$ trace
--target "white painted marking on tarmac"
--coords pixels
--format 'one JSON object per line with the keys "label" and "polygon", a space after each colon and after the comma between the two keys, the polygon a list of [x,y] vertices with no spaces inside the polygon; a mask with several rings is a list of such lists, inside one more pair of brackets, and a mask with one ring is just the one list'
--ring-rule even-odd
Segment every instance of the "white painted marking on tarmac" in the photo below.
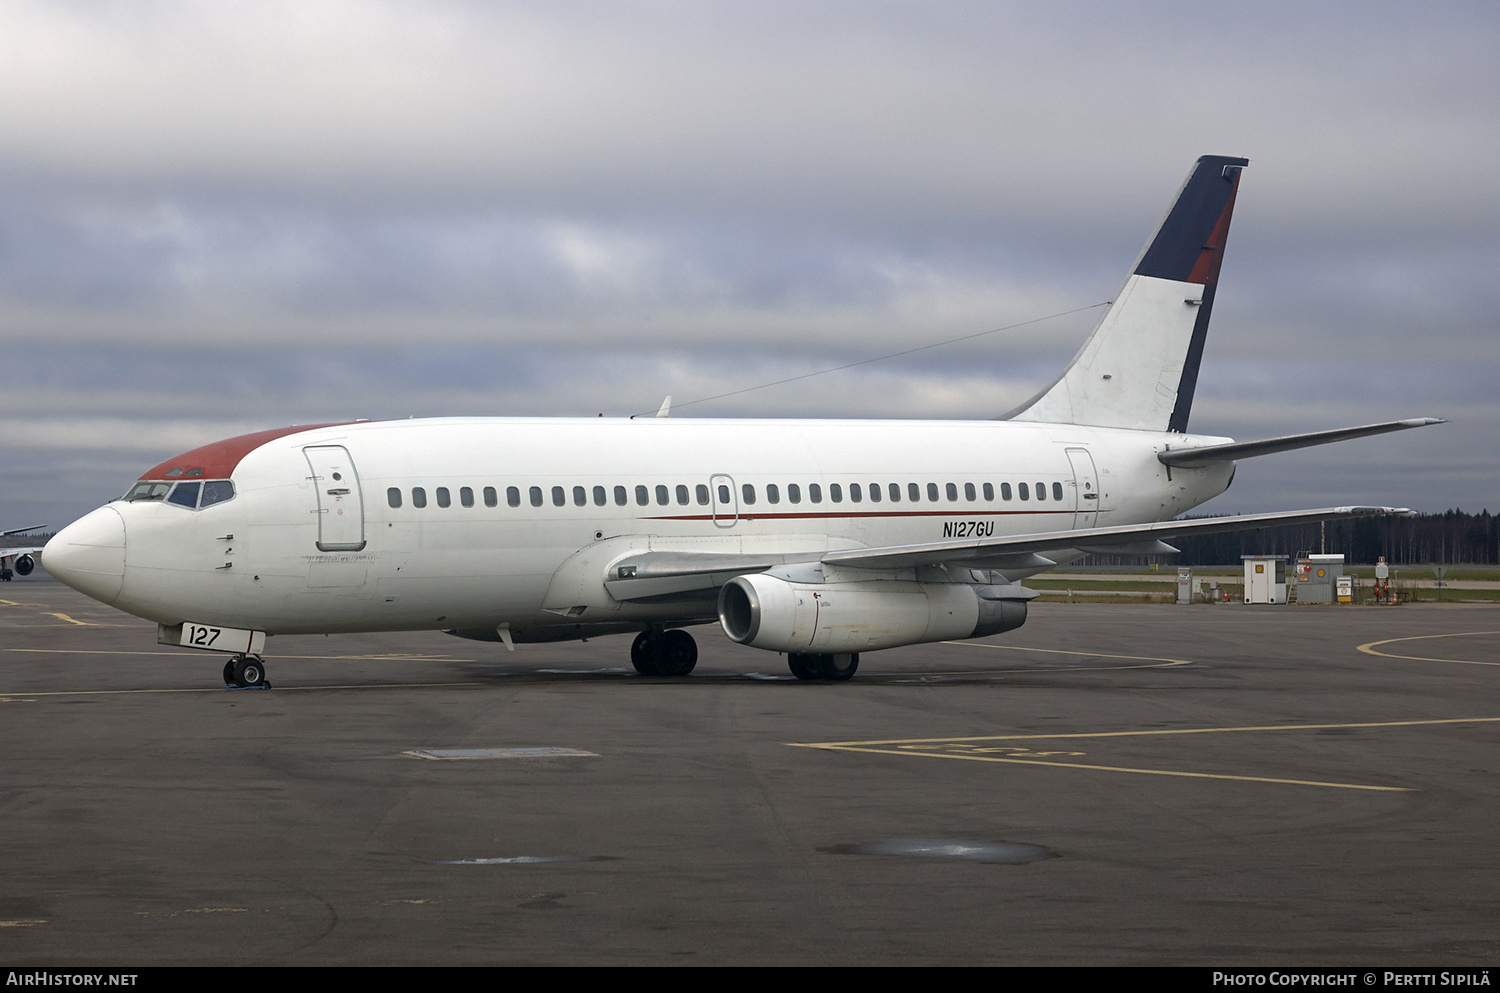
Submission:
{"label": "white painted marking on tarmac", "polygon": [[[1187,660],[1159,657],[1125,655],[1109,653],[1051,649],[1012,645],[1004,645],[985,642],[947,641],[942,644],[1005,651],[1030,652],[1057,655],[1078,656],[1088,658],[1111,659],[1150,663],[1146,665],[1113,665],[1102,667],[1110,670],[1138,668],[1165,668],[1200,665],[1192,660]],[[1048,671],[1085,671],[1086,669],[1099,667],[1069,666]]]}
{"label": "white painted marking on tarmac", "polygon": [[600,856],[564,856],[521,856],[467,859],[447,860],[434,860],[433,864],[446,865],[482,865],[505,864],[529,864],[574,861],[598,861],[604,858]]}
{"label": "white painted marking on tarmac", "polygon": [[824,850],[834,854],[856,854],[902,856],[1006,864],[1020,864],[1058,858],[1056,854],[1042,846],[1019,843],[938,839],[884,839],[878,841],[836,846]]}
{"label": "white painted marking on tarmac", "polygon": [[605,674],[614,675],[634,672],[634,669],[623,667],[611,667],[595,669],[574,669],[542,668],[534,671],[540,674],[585,675],[596,674]]}
{"label": "white painted marking on tarmac", "polygon": [[428,749],[410,750],[400,753],[404,756],[432,760],[463,760],[568,757],[600,757],[597,753],[572,748],[545,746],[540,747],[484,748],[442,749]]}
{"label": "white painted marking on tarmac", "polygon": [[1498,666],[1500,662],[1489,661],[1403,655],[1377,650],[1378,646],[1389,645],[1401,642],[1436,639],[1495,635],[1500,633],[1496,631],[1477,631],[1405,637],[1389,639],[1367,643],[1357,646],[1358,651],[1372,655],[1390,658],[1421,661],[1446,662],[1461,664]]}
{"label": "white painted marking on tarmac", "polygon": [[[275,656],[279,659],[287,660],[338,661],[364,660],[379,661],[416,661],[468,663],[477,661],[472,659],[444,656],[424,656],[408,658],[396,658],[380,655],[309,656],[288,654]],[[110,649],[61,649],[8,647],[3,651],[29,653],[138,656],[160,656],[178,658],[185,658],[180,651],[130,651]],[[119,627],[135,625],[112,625],[92,624],[88,626],[110,626]]]}

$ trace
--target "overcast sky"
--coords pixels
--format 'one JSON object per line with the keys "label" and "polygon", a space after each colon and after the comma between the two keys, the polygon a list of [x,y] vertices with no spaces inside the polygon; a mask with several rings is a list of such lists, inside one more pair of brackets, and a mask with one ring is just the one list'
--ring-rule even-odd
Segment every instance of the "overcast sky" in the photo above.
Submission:
{"label": "overcast sky", "polygon": [[[1500,253],[1500,15],[1493,4],[774,3],[188,2],[0,2],[0,527],[68,523],[168,456],[220,437],[292,422],[453,414],[631,415],[674,395],[679,416],[994,417],[1053,378],[1088,332],[1200,153],[1247,156],[1191,428],[1244,439],[1418,415],[1451,418],[1446,426],[1242,463],[1234,488],[1205,509],[1250,512],[1356,502],[1499,511]],[[687,401],[1021,322],[1035,322],[942,348],[692,406]]]}

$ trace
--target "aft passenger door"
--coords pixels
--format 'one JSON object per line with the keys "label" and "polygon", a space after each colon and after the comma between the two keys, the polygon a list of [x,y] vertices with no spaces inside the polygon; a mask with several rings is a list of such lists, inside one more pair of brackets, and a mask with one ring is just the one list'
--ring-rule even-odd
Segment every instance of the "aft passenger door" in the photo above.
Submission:
{"label": "aft passenger door", "polygon": [[1096,526],[1100,500],[1096,469],[1090,453],[1086,449],[1078,448],[1067,448],[1066,452],[1073,471],[1075,498],[1075,515],[1073,529],[1092,528]]}
{"label": "aft passenger door", "polygon": [[365,547],[362,495],[356,471],[347,450],[341,446],[316,446],[303,449],[311,470],[311,479],[316,496],[316,505],[313,512],[318,514],[319,525],[318,549],[324,551],[359,551]]}

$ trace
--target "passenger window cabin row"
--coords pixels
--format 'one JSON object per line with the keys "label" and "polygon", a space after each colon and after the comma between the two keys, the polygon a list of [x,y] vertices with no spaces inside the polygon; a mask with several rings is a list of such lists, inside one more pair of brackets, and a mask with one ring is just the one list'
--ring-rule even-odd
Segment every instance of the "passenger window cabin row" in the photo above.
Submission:
{"label": "passenger window cabin row", "polygon": [[[711,493],[709,485],[666,484],[625,486],[550,486],[550,492],[537,484],[527,487],[524,497],[531,507],[556,506],[603,507],[612,502],[617,507],[635,506],[709,506],[713,496],[719,506],[730,506],[733,501],[728,482],[714,483],[718,493]],[[829,483],[826,488],[820,483],[798,484],[765,484],[763,494],[766,505],[803,503],[822,504],[826,496],[829,503],[875,503],[923,502],[924,486],[916,483],[894,484]],[[1064,496],[1063,483],[1038,481],[1033,484],[1001,482],[998,487],[1000,500],[1007,503],[1017,497],[1022,501],[1046,501],[1061,502]],[[925,483],[926,503],[960,503],[960,483]],[[963,502],[978,503],[981,491],[985,502],[995,502],[996,486],[988,481],[979,485],[968,482],[961,484]],[[756,506],[760,495],[755,484],[744,483],[739,490],[742,506]],[[453,494],[449,487],[435,487],[431,500],[440,508],[452,507]],[[411,487],[409,500],[414,508],[426,508],[430,502],[426,487]],[[461,507],[475,507],[476,490],[468,486],[458,487],[458,502]],[[505,487],[506,505],[513,508],[522,506],[523,494],[519,486]],[[499,490],[489,485],[480,492],[484,506],[492,508],[499,506]],[[391,486],[386,492],[390,508],[401,508],[404,502],[403,489]]]}

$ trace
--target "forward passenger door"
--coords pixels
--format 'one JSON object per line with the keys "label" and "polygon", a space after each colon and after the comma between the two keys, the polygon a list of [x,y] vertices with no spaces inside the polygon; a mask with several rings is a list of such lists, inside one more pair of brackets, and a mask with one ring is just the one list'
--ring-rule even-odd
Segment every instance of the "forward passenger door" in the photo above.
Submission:
{"label": "forward passenger door", "polygon": [[318,549],[324,551],[359,551],[365,547],[362,495],[357,474],[348,452],[343,446],[316,446],[303,448],[311,470],[311,479],[316,497],[313,512],[318,515],[319,525]]}

